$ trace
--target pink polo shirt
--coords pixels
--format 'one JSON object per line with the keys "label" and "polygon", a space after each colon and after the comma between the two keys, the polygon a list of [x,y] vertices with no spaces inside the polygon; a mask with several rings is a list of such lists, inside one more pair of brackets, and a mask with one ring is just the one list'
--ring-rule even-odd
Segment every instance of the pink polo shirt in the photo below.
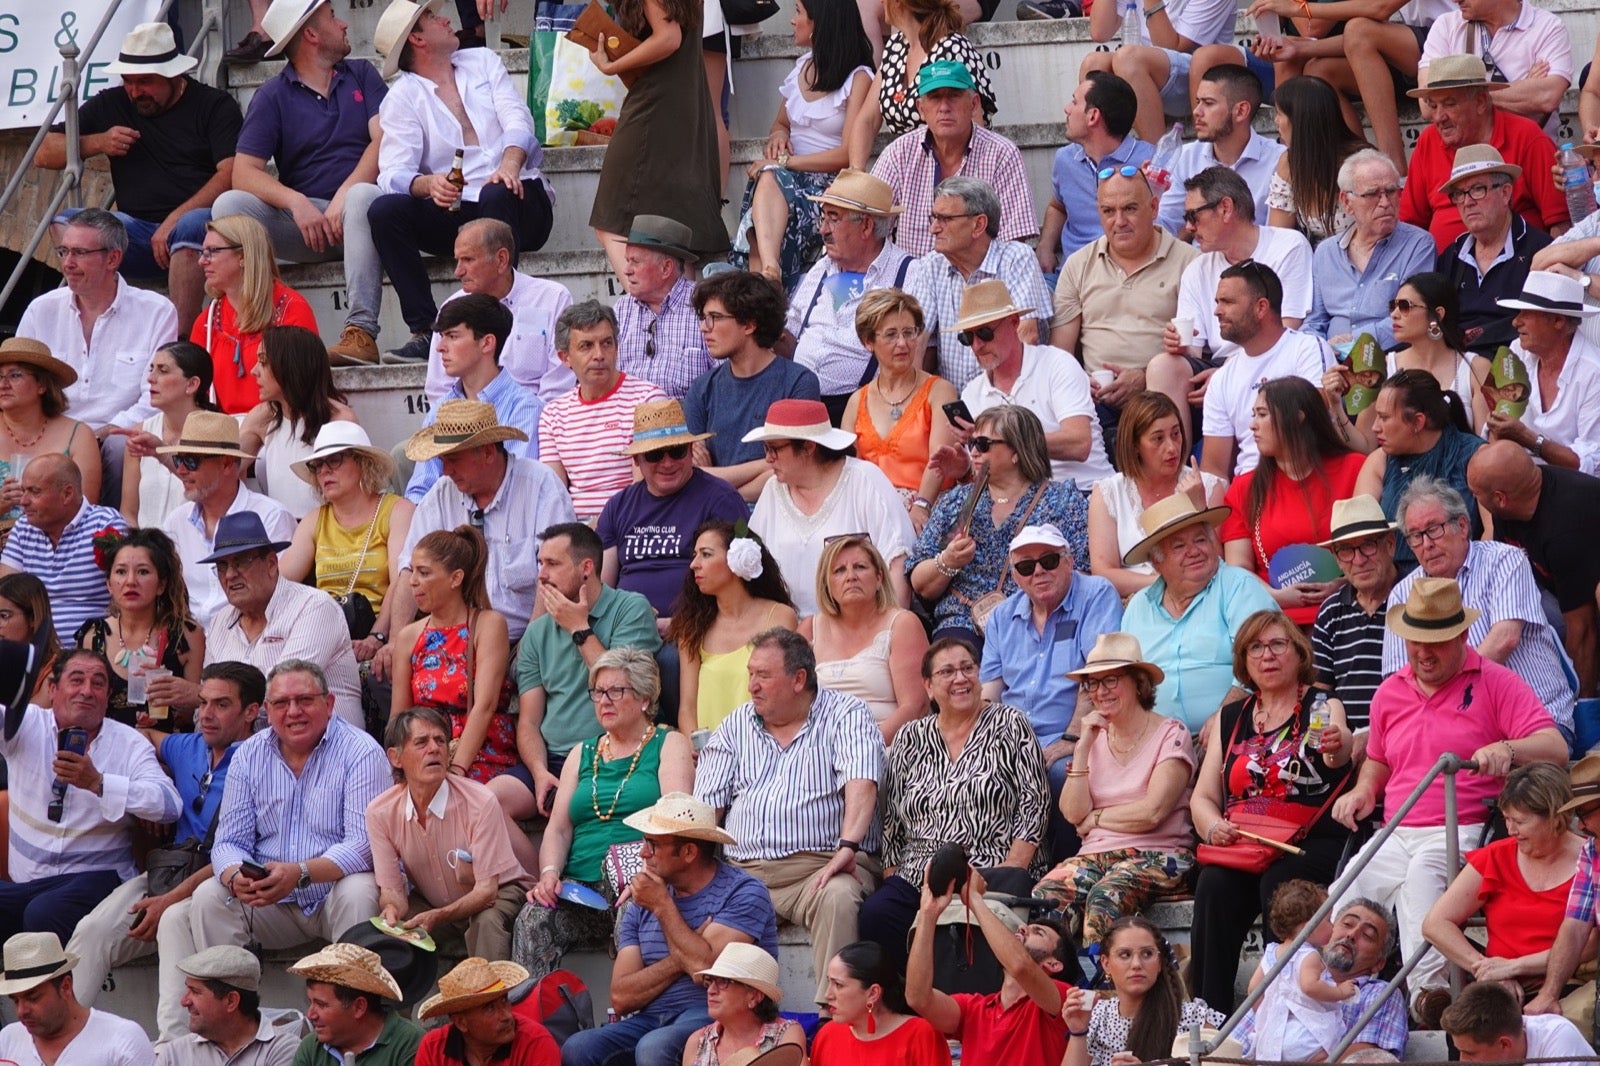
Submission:
{"label": "pink polo shirt", "polygon": [[[1392,770],[1384,792],[1385,809],[1394,812],[1444,751],[1468,760],[1480,747],[1503,740],[1516,740],[1556,726],[1549,712],[1519,676],[1468,647],[1462,670],[1431,697],[1422,693],[1409,663],[1381,683],[1372,699],[1368,754]],[[1472,824],[1484,820],[1485,802],[1495,799],[1503,783],[1501,779],[1465,771],[1457,776],[1457,809],[1461,824]],[[1444,776],[1438,777],[1401,823],[1409,828],[1445,825]]]}
{"label": "pink polo shirt", "polygon": [[[445,906],[466,894],[477,880],[494,875],[502,886],[527,877],[513,854],[501,807],[488,787],[459,776],[448,777],[426,810],[416,811],[407,787],[400,783],[376,797],[365,812],[373,857],[375,877],[379,888],[406,893],[408,878],[416,891],[434,907]],[[464,878],[446,863],[446,854],[460,847],[473,856],[470,875]]]}

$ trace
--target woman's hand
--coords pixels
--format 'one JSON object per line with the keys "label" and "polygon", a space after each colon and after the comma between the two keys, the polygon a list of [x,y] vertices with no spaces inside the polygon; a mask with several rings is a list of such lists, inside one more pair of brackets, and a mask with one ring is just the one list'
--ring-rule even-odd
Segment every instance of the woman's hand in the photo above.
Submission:
{"label": "woman's hand", "polygon": [[137,428],[124,429],[120,428],[107,429],[107,435],[120,435],[126,438],[125,452],[128,457],[138,459],[156,456],[155,449],[163,444],[162,439],[153,433]]}
{"label": "woman's hand", "polygon": [[1189,464],[1181,468],[1176,487],[1176,492],[1187,494],[1197,510],[1205,510],[1208,506],[1204,481],[1196,459],[1192,455]]}
{"label": "woman's hand", "polygon": [[945,483],[956,482],[970,471],[972,466],[970,458],[962,445],[951,444],[942,446],[933,452],[927,464],[927,468],[938,472]]}
{"label": "woman's hand", "polygon": [[1335,403],[1340,402],[1353,386],[1353,373],[1347,366],[1336,364],[1324,372],[1321,381],[1321,388],[1330,406]]}
{"label": "woman's hand", "polygon": [[1071,989],[1063,994],[1061,1016],[1069,1031],[1082,1032],[1087,1030],[1097,997],[1093,989]]}
{"label": "woman's hand", "polygon": [[1219,846],[1231,845],[1241,839],[1237,828],[1224,816],[1214,823],[1207,832],[1203,842]]}
{"label": "woman's hand", "polygon": [[1108,724],[1105,714],[1097,709],[1090,711],[1084,715],[1081,721],[1081,742],[1087,746],[1096,732],[1104,731]]}
{"label": "woman's hand", "polygon": [[764,154],[768,160],[775,161],[780,157],[792,154],[792,148],[787,129],[774,129],[770,134],[764,149]]}
{"label": "woman's hand", "polygon": [[1519,977],[1517,960],[1487,957],[1481,959],[1471,967],[1475,981],[1500,981]]}
{"label": "woman's hand", "polygon": [[529,902],[536,903],[548,909],[552,909],[557,905],[560,880],[556,871],[548,870],[540,874],[540,879],[528,893],[527,897]]}
{"label": "woman's hand", "polygon": [[1327,727],[1321,730],[1318,740],[1318,750],[1327,762],[1335,762],[1341,754],[1345,752],[1347,743],[1345,731],[1330,723]]}
{"label": "woman's hand", "polygon": [[752,162],[747,169],[747,178],[754,180],[763,168],[770,166],[777,166],[777,160],[769,155],[765,157]]}
{"label": "woman's hand", "polygon": [[605,41],[597,40],[596,47],[590,52],[590,60],[601,73],[610,76],[613,72],[613,63],[606,51]]}
{"label": "woman's hand", "polygon": [[22,500],[22,489],[20,479],[15,476],[11,476],[4,479],[0,484],[0,507],[8,511],[20,505]]}
{"label": "woman's hand", "polygon": [[962,531],[953,536],[936,558],[948,569],[959,570],[971,563],[976,553],[976,541],[968,532]]}
{"label": "woman's hand", "polygon": [[906,505],[909,517],[913,525],[915,532],[919,537],[929,518],[929,510],[909,500]]}

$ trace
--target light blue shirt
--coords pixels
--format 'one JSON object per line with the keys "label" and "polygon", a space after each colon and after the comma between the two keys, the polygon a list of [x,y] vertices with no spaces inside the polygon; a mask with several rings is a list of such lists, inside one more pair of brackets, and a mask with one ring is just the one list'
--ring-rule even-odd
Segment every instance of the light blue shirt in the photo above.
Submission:
{"label": "light blue shirt", "polygon": [[1064,206],[1066,215],[1060,242],[1060,258],[1062,262],[1075,251],[1101,237],[1104,231],[1099,217],[1097,199],[1098,171],[1106,167],[1143,164],[1154,155],[1154,146],[1140,140],[1131,131],[1116,148],[1098,161],[1089,159],[1083,148],[1075,143],[1069,143],[1057,151],[1052,166],[1051,181],[1055,198]]}
{"label": "light blue shirt", "polygon": [[[1216,158],[1213,143],[1196,141],[1184,144],[1173,166],[1172,184],[1160,201],[1158,222],[1175,235],[1182,229],[1185,195],[1184,183],[1205,169],[1222,163]],[[1271,178],[1279,158],[1286,149],[1281,143],[1267,140],[1252,130],[1243,152],[1231,168],[1249,185],[1256,202],[1256,221],[1258,225],[1267,226],[1269,213],[1267,201]]]}
{"label": "light blue shirt", "polygon": [[1313,251],[1313,306],[1300,329],[1324,338],[1372,332],[1382,350],[1395,345],[1387,304],[1410,275],[1434,269],[1435,244],[1427,231],[1401,221],[1393,233],[1374,245],[1365,270],[1357,271],[1347,252],[1355,227],[1322,241]]}
{"label": "light blue shirt", "polygon": [[1160,578],[1128,601],[1121,628],[1138,638],[1146,660],[1159,665],[1166,678],[1157,688],[1156,712],[1183,721],[1194,734],[1218,710],[1233,684],[1233,635],[1250,615],[1261,610],[1279,610],[1266,585],[1251,572],[1224,563],[1178,619],[1172,618],[1163,604],[1166,582]]}
{"label": "light blue shirt", "polygon": [[1000,603],[991,616],[984,645],[980,674],[981,682],[1004,681],[1000,701],[1024,710],[1042,745],[1059,739],[1068,726],[1076,704],[1079,683],[1065,674],[1080,669],[1099,635],[1120,630],[1124,611],[1119,594],[1106,578],[1074,573],[1065,599],[1047,618],[1042,630],[1034,625],[1032,604],[1021,590]]}
{"label": "light blue shirt", "polygon": [[[503,369],[479,393],[476,399],[494,406],[498,423],[522,430],[528,437],[527,441],[508,440],[504,442],[508,454],[538,459],[538,424],[544,405],[542,400],[533,392],[516,382],[508,370]],[[405,492],[406,499],[417,505],[443,473],[441,459],[435,458],[416,464]],[[434,424],[439,406],[450,400],[467,398],[459,379],[453,379],[449,389],[427,413],[422,424],[424,428]]]}

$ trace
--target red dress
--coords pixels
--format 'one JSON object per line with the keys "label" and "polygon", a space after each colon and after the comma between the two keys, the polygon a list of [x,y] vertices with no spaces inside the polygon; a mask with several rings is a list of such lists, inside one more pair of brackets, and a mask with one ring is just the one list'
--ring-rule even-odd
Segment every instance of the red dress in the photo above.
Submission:
{"label": "red dress", "polygon": [[833,1020],[823,1025],[814,1038],[810,1060],[811,1066],[950,1066],[951,1060],[948,1042],[930,1023],[920,1017],[912,1016],[893,1032],[877,1040],[865,1041],[858,1039],[850,1026]]}
{"label": "red dress", "polygon": [[[214,389],[219,407],[223,412],[236,415],[246,413],[260,402],[259,388],[253,374],[261,339],[261,333],[240,333],[235,310],[227,297],[218,297],[195,322],[189,340],[210,351],[214,372]],[[301,295],[278,280],[273,285],[271,326],[301,326],[317,333],[318,328],[312,308]]]}
{"label": "red dress", "polygon": [[[446,715],[451,724],[452,741],[459,740],[470,712],[468,654],[469,623],[449,627],[423,627],[411,654],[411,696],[414,704],[431,707]],[[482,745],[468,772],[473,780],[484,783],[518,765],[514,716],[507,711],[516,692],[509,668]]]}

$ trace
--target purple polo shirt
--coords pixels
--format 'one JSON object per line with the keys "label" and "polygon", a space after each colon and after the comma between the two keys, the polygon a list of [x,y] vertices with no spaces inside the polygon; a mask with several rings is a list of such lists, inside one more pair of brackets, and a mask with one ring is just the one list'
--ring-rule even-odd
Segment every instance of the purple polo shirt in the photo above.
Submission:
{"label": "purple polo shirt", "polygon": [[351,173],[370,143],[368,124],[376,116],[387,89],[377,69],[370,62],[357,59],[336,63],[329,96],[325,98],[303,83],[292,65],[260,87],[252,98],[238,139],[237,152],[276,162],[281,183],[313,199],[330,200]]}

